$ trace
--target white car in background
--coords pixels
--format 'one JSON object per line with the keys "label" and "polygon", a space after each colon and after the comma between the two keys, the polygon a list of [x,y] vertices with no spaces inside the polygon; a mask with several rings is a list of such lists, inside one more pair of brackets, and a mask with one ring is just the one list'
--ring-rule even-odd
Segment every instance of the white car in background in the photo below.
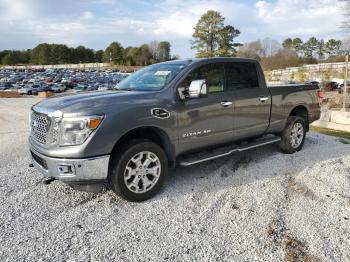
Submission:
{"label": "white car in background", "polygon": [[19,89],[18,88],[18,93],[21,94],[32,95],[32,91],[33,91],[32,85],[25,85],[25,86]]}
{"label": "white car in background", "polygon": [[66,87],[62,84],[55,84],[50,87],[50,88],[53,92],[57,93],[61,92],[65,92],[66,91]]}
{"label": "white car in background", "polygon": [[103,84],[99,86],[97,90],[100,91],[105,91],[110,90],[113,88],[109,85],[107,84]]}

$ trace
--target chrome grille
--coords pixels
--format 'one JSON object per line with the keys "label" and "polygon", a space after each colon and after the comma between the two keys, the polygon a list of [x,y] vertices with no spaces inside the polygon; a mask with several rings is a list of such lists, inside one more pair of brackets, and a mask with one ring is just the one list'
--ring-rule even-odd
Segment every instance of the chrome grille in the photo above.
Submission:
{"label": "chrome grille", "polygon": [[31,133],[34,139],[38,141],[39,143],[46,144],[48,136],[50,125],[50,121],[48,116],[44,114],[38,113],[33,111],[31,115],[31,124],[30,122],[31,128]]}

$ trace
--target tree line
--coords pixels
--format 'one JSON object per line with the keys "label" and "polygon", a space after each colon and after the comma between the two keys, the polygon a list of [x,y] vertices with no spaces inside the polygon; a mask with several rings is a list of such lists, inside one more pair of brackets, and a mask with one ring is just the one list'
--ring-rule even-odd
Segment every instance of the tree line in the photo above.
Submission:
{"label": "tree line", "polygon": [[213,10],[209,10],[199,19],[194,29],[192,45],[192,49],[196,50],[196,57],[213,57],[218,56],[251,58],[259,60],[263,66],[265,70],[269,70],[288,67],[317,63],[320,61],[327,62],[336,62],[344,60],[343,55],[350,53],[350,39],[342,40],[331,39],[327,40],[311,37],[304,42],[301,38],[287,38],[281,43],[275,40],[268,38],[242,44],[235,40],[240,34],[239,30],[233,26],[224,24],[225,18],[218,12]]}
{"label": "tree line", "polygon": [[[225,19],[220,12],[209,10],[201,16],[194,28],[193,39],[191,42],[191,48],[196,50],[196,57],[237,57],[253,58],[260,61],[265,70],[269,70],[315,63],[320,61],[327,62],[334,62],[343,61],[343,54],[350,54],[350,39],[342,40],[331,39],[327,40],[311,37],[304,42],[301,38],[287,38],[282,43],[268,38],[242,44],[235,40],[240,34],[240,30],[231,25],[225,24]],[[81,46],[75,48],[71,48],[61,44],[40,44],[33,49],[23,50],[5,50],[0,52],[0,63],[7,65],[26,64],[56,64],[79,63],[105,62],[117,65],[144,66],[155,63],[179,58],[176,56],[171,56],[171,44],[167,41],[154,41],[148,44],[144,44],[138,47],[128,47],[124,48],[119,42],[113,42],[104,50],[95,50]]]}
{"label": "tree line", "polygon": [[340,62],[344,61],[344,55],[349,54],[350,50],[350,39],[341,40],[331,39],[327,40],[319,39],[315,37],[311,37],[304,42],[301,38],[287,38],[281,43],[275,40],[272,40],[268,38],[247,43],[246,43],[239,48],[236,56],[256,59],[260,61],[265,70],[270,70],[297,66],[301,66],[305,64],[315,64],[321,62]]}
{"label": "tree line", "polygon": [[158,62],[161,62],[177,58],[175,56],[171,57],[171,44],[167,41],[154,41],[148,44],[144,44],[139,47],[128,47],[124,48],[119,42],[113,42],[104,50],[96,50],[80,46],[75,48],[69,47],[63,44],[51,44],[43,43],[36,46],[35,48],[26,50],[6,50],[0,51],[0,63],[4,65],[35,64],[33,65],[69,64],[70,63],[76,64],[81,63],[98,63],[105,62],[117,65],[144,66]]}

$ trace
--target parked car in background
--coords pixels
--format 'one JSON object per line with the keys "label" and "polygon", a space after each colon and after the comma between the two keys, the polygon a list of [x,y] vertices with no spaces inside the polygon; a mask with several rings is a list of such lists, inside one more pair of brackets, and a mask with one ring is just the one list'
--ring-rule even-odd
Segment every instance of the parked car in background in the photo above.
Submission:
{"label": "parked car in background", "polygon": [[73,91],[74,89],[74,92],[79,92],[86,91],[88,87],[87,85],[81,83],[79,84],[75,87],[74,87]]}
{"label": "parked car in background", "polygon": [[107,84],[103,84],[99,86],[97,90],[100,91],[105,91],[110,90],[113,88],[109,85]]}
{"label": "parked car in background", "polygon": [[32,89],[33,91],[32,85],[26,85],[24,86],[19,89],[18,88],[18,93],[21,94],[32,95]]}
{"label": "parked car in background", "polygon": [[326,83],[325,87],[325,91],[328,92],[337,91],[339,88],[339,83],[335,82],[336,81],[333,81]]}
{"label": "parked car in background", "polygon": [[54,84],[50,87],[51,91],[52,91],[56,93],[64,92],[66,90],[66,86],[62,84]]}
{"label": "parked car in background", "polygon": [[2,82],[4,83],[0,83],[0,91],[2,91],[7,90],[12,88],[12,84],[8,82]]}
{"label": "parked car in background", "polygon": [[[85,86],[81,87],[72,92],[81,91],[90,91],[97,90],[100,86],[103,90],[108,89],[103,85],[114,86],[130,74],[114,70],[102,69],[98,70],[64,69],[13,69],[0,69],[0,90],[17,90],[22,88],[27,85],[40,85],[45,91],[47,85],[53,86],[55,84],[65,86],[65,90],[76,87],[79,83]],[[54,92],[64,92],[63,87],[61,86],[54,86]],[[28,86],[19,93],[27,94],[32,92]],[[37,93],[38,89],[33,92]],[[12,85],[16,83],[16,87]]]}
{"label": "parked car in background", "polygon": [[[342,83],[339,87],[338,92],[339,94],[343,94],[344,90],[344,83]],[[347,84],[346,89],[348,94],[349,92],[350,94],[350,81],[348,81]]]}
{"label": "parked car in background", "polygon": [[31,94],[34,95],[38,95],[39,92],[45,91],[45,86],[43,85],[33,85],[32,87]]}

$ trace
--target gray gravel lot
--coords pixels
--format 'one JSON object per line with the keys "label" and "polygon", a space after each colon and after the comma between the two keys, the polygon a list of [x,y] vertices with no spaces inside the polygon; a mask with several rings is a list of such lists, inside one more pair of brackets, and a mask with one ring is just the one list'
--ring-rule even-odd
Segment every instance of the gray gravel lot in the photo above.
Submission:
{"label": "gray gravel lot", "polygon": [[0,99],[0,261],[104,261],[108,260],[119,261],[318,261],[350,261],[350,145],[343,143],[337,138],[309,132],[303,151],[292,155],[281,154],[277,146],[273,145],[188,168],[178,168],[172,172],[162,192],[151,200],[141,203],[129,203],[109,192],[94,194],[75,191],[58,180],[46,185],[36,170],[29,167],[30,160],[27,147],[28,127],[28,114],[30,106],[40,100],[36,98],[20,98],[16,99]]}

